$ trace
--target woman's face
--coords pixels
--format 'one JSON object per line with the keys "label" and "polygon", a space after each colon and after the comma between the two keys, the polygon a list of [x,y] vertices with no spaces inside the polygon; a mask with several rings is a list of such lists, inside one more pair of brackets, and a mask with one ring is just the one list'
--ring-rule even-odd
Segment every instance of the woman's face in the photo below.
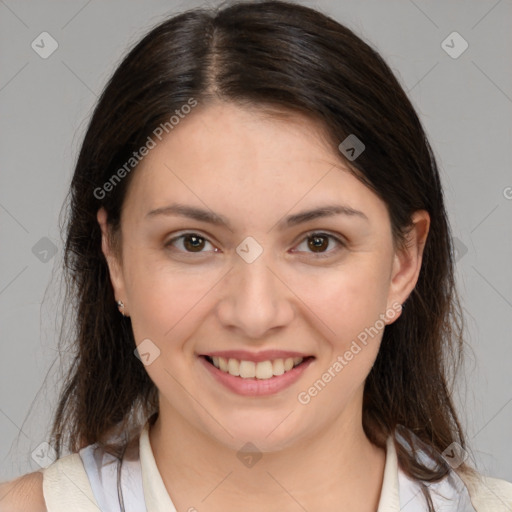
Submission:
{"label": "woman's face", "polygon": [[[129,188],[122,211],[122,261],[108,258],[116,298],[123,301],[149,375],[159,389],[161,417],[177,419],[235,449],[249,440],[263,451],[277,450],[294,443],[303,442],[323,430],[361,424],[363,384],[377,355],[384,325],[399,318],[400,307],[414,287],[420,267],[422,245],[428,230],[428,216],[418,213],[408,252],[394,252],[389,215],[382,200],[346,170],[341,158],[323,143],[315,123],[299,117],[278,120],[225,103],[194,110],[151,150],[138,167]],[[105,211],[100,209],[98,219],[105,235]],[[103,250],[111,256],[105,236]]]}

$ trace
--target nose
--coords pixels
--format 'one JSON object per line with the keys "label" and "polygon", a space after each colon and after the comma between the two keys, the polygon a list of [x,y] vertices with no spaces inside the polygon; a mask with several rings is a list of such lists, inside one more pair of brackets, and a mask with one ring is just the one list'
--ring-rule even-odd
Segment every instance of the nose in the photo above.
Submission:
{"label": "nose", "polygon": [[217,315],[223,326],[233,331],[237,331],[240,336],[245,338],[258,339],[265,337],[268,333],[284,327],[290,323],[294,317],[293,294],[277,271],[269,266],[265,252],[253,262],[248,263],[241,258],[235,258],[234,267],[226,277],[226,281],[223,285],[224,293],[217,307]]}

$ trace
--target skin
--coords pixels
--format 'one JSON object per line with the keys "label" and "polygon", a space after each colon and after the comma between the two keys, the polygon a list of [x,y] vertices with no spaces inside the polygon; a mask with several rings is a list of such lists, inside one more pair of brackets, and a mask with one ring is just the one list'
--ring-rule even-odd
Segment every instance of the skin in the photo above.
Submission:
{"label": "skin", "polygon": [[0,511],[17,512],[47,512],[46,506],[43,493],[43,472],[42,470],[24,475],[16,479],[6,482],[0,483]]}
{"label": "skin", "polygon": [[[217,103],[195,109],[146,156],[133,176],[121,214],[122,256],[116,253],[109,241],[106,212],[100,208],[97,217],[103,233],[103,247],[116,297],[124,302],[124,313],[130,317],[137,345],[148,337],[161,353],[145,370],[159,389],[160,415],[149,436],[155,459],[169,494],[180,512],[194,507],[199,511],[296,511],[375,511],[379,501],[386,453],[369,442],[361,426],[363,385],[379,350],[383,329],[305,406],[296,399],[329,369],[365,328],[376,326],[380,315],[394,311],[387,324],[399,318],[396,308],[406,300],[417,282],[430,216],[424,211],[415,212],[406,249],[395,249],[386,204],[350,173],[340,157],[326,143],[319,125],[299,115],[280,119],[228,103]],[[196,356],[210,351],[231,349],[260,350],[273,349],[296,350],[316,358],[292,386],[272,396],[246,397],[235,394],[216,382]],[[182,217],[160,215],[147,219],[146,212],[175,202],[205,208],[228,218],[232,229]],[[367,219],[348,214],[322,218],[280,230],[275,224],[285,216],[330,203],[341,204],[363,212]],[[237,254],[236,247],[250,235],[264,250],[250,265]],[[245,467],[235,455],[249,441],[264,455],[253,467]],[[343,245],[330,238],[322,238],[320,251],[311,246],[306,235],[320,231],[339,237]],[[165,247],[170,240],[188,231],[204,237],[196,250],[182,238]]]}

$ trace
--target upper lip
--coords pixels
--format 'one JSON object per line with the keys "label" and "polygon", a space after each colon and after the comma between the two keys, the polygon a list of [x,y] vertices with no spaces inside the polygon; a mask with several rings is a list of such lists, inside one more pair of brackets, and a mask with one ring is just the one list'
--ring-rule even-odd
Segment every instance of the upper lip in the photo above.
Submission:
{"label": "upper lip", "polygon": [[226,359],[234,358],[233,359],[259,362],[268,360],[283,359],[299,357],[305,358],[310,356],[296,351],[272,350],[268,350],[257,352],[251,352],[243,350],[228,350],[224,351],[217,351],[206,353],[200,355],[211,357],[222,357]]}

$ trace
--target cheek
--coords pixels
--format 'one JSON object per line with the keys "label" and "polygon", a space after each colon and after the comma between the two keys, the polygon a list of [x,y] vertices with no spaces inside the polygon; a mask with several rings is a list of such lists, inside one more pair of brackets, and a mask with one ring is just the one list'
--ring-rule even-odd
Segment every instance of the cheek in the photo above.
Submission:
{"label": "cheek", "polygon": [[204,309],[208,301],[206,300],[208,292],[213,290],[221,275],[217,272],[202,272],[200,277],[197,270],[187,269],[177,269],[170,265],[164,265],[160,262],[148,263],[149,259],[141,257],[135,257],[126,263],[127,273],[127,284],[126,288],[129,299],[132,326],[137,343],[146,338],[150,338],[162,349],[169,351],[181,349],[181,341],[186,340],[197,326],[198,317],[205,314]]}
{"label": "cheek", "polygon": [[323,325],[322,332],[334,345],[342,347],[358,336],[360,332],[375,325],[381,314],[385,312],[386,308],[389,289],[389,278],[386,264],[387,260],[374,254],[368,253],[363,255],[358,255],[337,268],[325,269],[312,275],[295,277],[294,281],[290,282],[290,287],[295,291],[305,306],[304,312],[308,309],[314,313],[318,320],[318,325]]}
{"label": "cheek", "polygon": [[340,271],[315,280],[315,289],[308,294],[304,286],[301,297],[310,309],[316,313],[320,320],[316,324],[317,329],[322,331],[324,337],[319,346],[321,350],[313,376],[305,385],[297,399],[299,403],[307,406],[306,411],[313,417],[328,414],[334,420],[352,399],[367,377],[377,356],[385,324],[383,318],[386,308],[386,299],[389,284],[381,267],[377,264],[353,266],[350,271]]}
{"label": "cheek", "polygon": [[137,344],[148,349],[152,361],[145,368],[150,378],[169,401],[175,404],[187,404],[188,399],[179,382],[185,382],[188,377],[190,364],[197,364],[194,351],[194,344],[188,341],[194,339],[194,334],[205,315],[207,316],[208,300],[201,300],[218,280],[210,276],[200,279],[178,272],[153,271],[136,276],[132,275],[130,299],[133,333]]}

